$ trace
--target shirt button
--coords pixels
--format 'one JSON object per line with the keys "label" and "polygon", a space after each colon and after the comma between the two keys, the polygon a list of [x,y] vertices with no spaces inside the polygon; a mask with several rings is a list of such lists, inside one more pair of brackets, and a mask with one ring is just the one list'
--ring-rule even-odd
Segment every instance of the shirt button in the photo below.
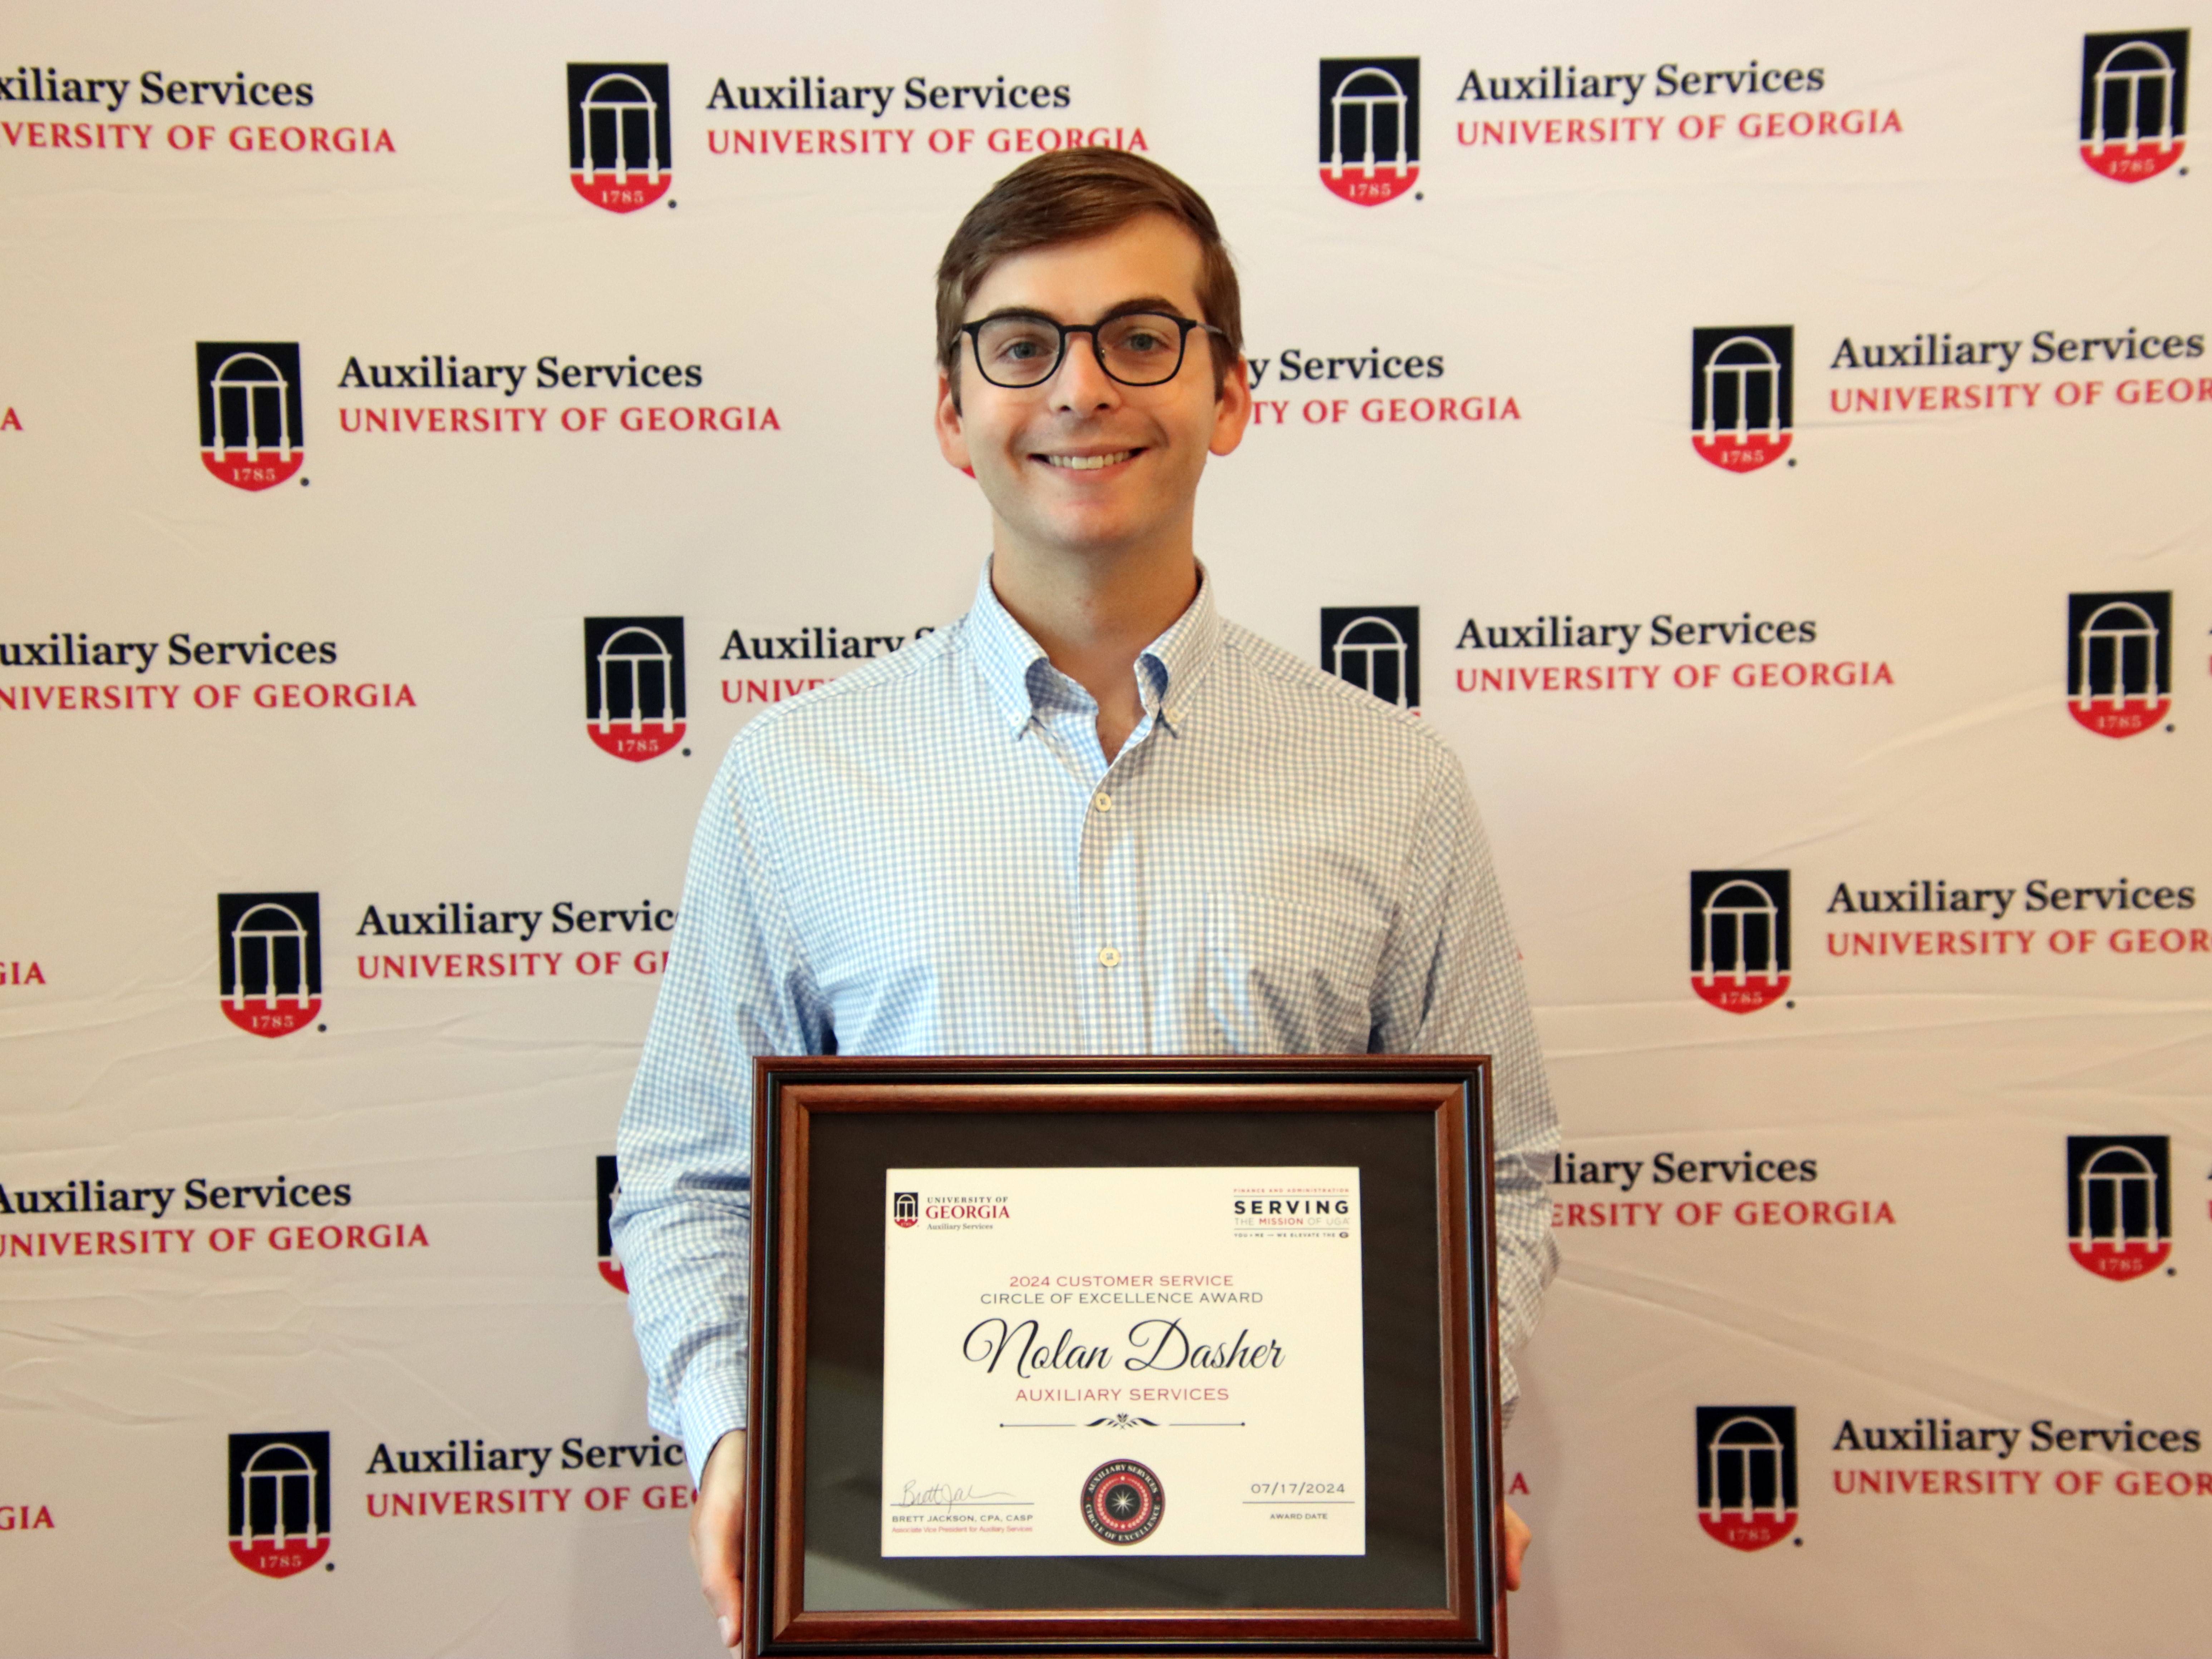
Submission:
{"label": "shirt button", "polygon": [[1179,705],[1168,705],[1163,707],[1160,712],[1165,720],[1171,723],[1180,722],[1183,712]]}
{"label": "shirt button", "polygon": [[1113,804],[1110,795],[1104,792],[1100,792],[1094,796],[1093,805],[1096,811],[1101,813],[1111,812]]}
{"label": "shirt button", "polygon": [[1101,966],[1110,969],[1117,966],[1121,959],[1121,954],[1115,947],[1109,945],[1102,948],[1097,953],[1097,959]]}

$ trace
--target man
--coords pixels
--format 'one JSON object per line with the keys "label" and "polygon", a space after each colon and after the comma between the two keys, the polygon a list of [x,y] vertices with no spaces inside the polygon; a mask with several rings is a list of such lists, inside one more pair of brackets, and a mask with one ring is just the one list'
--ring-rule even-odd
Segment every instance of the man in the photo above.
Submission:
{"label": "man", "polygon": [[[737,1534],[743,1481],[751,1061],[758,1054],[1479,1053],[1497,1056],[1498,1194],[1503,1343],[1525,1341],[1555,1261],[1540,1173],[1557,1132],[1514,951],[1458,762],[1419,722],[1221,620],[1193,545],[1195,493],[1207,458],[1236,449],[1251,412],[1236,277],[1209,208],[1187,185],[1146,160],[1109,149],[1045,155],[1001,179],[966,216],[939,267],[937,440],[947,461],[974,476],[992,510],[993,551],[966,618],[757,718],[734,740],[702,814],[672,960],[618,1143],[623,1196],[616,1223],[657,1426],[682,1438],[699,1485],[692,1547],[726,1644],[738,1638]],[[1527,1531],[1509,1511],[1509,1582],[1516,1584]]]}

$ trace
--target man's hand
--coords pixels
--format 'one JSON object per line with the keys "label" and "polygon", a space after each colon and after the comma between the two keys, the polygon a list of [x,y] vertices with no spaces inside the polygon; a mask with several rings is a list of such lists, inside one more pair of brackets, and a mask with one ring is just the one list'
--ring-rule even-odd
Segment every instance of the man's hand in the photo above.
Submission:
{"label": "man's hand", "polygon": [[[746,1435],[743,1430],[726,1432],[709,1454],[694,1502],[690,1527],[690,1545],[703,1595],[715,1617],[722,1643],[734,1651],[742,1634],[743,1611],[741,1537],[745,1472]],[[1517,1572],[1519,1545],[1508,1544]]]}
{"label": "man's hand", "polygon": [[1532,1537],[1531,1530],[1510,1505],[1502,1505],[1505,1548],[1505,1586],[1509,1593],[1521,1589],[1522,1560]]}

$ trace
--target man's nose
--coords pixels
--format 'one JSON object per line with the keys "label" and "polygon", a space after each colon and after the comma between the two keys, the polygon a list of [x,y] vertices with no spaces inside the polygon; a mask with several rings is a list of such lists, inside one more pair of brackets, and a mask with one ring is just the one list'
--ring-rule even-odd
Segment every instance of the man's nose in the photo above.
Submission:
{"label": "man's nose", "polygon": [[1091,335],[1069,335],[1063,358],[1049,386],[1051,406],[1076,412],[1089,412],[1117,405],[1120,401],[1120,385],[1104,373]]}

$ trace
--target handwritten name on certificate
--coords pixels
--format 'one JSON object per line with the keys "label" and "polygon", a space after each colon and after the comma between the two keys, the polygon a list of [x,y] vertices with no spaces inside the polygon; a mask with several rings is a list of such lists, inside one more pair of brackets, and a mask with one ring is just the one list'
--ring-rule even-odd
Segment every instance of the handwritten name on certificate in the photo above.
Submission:
{"label": "handwritten name on certificate", "polygon": [[890,1170],[884,1195],[885,1301],[881,1547],[884,1557],[1110,1555],[1125,1550],[1178,1555],[1360,1555],[1366,1553],[1360,1189],[1357,1168],[1259,1167]]}

